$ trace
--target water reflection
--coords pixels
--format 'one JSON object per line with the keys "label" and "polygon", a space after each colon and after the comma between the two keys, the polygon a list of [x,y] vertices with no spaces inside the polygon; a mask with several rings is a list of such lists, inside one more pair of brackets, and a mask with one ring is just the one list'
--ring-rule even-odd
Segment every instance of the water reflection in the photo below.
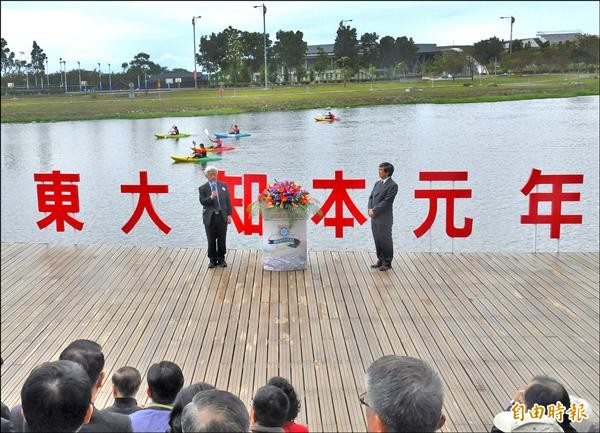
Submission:
{"label": "water reflection", "polygon": [[[334,110],[341,120],[330,124],[313,121],[319,110],[289,112],[240,114],[227,116],[2,125],[1,153],[2,175],[2,241],[73,243],[107,243],[172,246],[205,246],[205,237],[197,189],[205,180],[201,164],[173,164],[169,155],[191,155],[192,141],[209,143],[203,131],[223,132],[233,123],[253,133],[251,137],[223,142],[238,149],[222,153],[223,160],[213,164],[228,174],[265,173],[272,179],[294,179],[313,192],[316,198],[325,201],[326,191],[312,189],[313,178],[332,178],[335,170],[343,170],[346,178],[366,178],[366,189],[349,192],[357,206],[366,213],[367,198],[377,176],[377,165],[386,159],[396,166],[395,178],[400,187],[395,206],[394,239],[398,251],[532,251],[534,243],[534,227],[519,224],[521,214],[527,213],[528,199],[519,192],[534,167],[546,173],[584,173],[585,185],[565,187],[570,191],[581,191],[581,202],[564,204],[564,212],[584,214],[584,225],[563,226],[560,250],[598,251],[598,96],[566,99],[523,101],[483,104],[384,106]],[[457,201],[455,224],[462,227],[465,216],[474,218],[473,234],[467,239],[450,240],[444,233],[445,206],[440,204],[436,221],[430,232],[418,240],[412,232],[427,215],[428,203],[414,199],[414,189],[430,188],[428,183],[418,181],[419,171],[469,171],[469,181],[455,183],[454,188],[472,188],[473,199]],[[76,217],[86,223],[82,232],[38,230],[35,222],[44,216],[38,212],[33,173],[53,170],[81,174],[79,192],[82,210]],[[168,184],[169,194],[152,196],[156,211],[172,228],[170,235],[163,235],[145,214],[129,236],[120,231],[135,207],[137,198],[120,192],[120,184],[138,184],[141,170],[148,171],[150,184]],[[374,249],[369,224],[345,229],[344,239],[335,239],[334,229],[308,223],[310,249]],[[557,251],[557,242],[549,239],[549,226],[539,226],[535,243],[539,251]],[[243,237],[230,228],[228,246],[260,248],[259,236]],[[155,140],[153,133],[167,131],[174,124],[191,138]],[[451,183],[438,183],[435,188],[452,187]],[[241,197],[244,191],[239,186],[235,193]]]}

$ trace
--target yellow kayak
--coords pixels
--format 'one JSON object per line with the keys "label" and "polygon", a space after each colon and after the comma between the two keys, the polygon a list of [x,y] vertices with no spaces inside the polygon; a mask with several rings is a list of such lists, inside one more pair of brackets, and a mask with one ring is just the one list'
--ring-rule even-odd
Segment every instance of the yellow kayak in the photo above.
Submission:
{"label": "yellow kayak", "polygon": [[221,157],[210,157],[198,158],[191,156],[178,156],[172,155],[170,156],[174,161],[175,162],[194,162],[196,163],[201,162],[199,163],[205,162],[218,161],[222,159]]}

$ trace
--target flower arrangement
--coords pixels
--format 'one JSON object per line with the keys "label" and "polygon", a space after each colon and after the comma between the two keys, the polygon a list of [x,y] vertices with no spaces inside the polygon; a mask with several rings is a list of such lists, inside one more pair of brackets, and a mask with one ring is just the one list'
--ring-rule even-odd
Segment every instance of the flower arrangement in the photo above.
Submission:
{"label": "flower arrangement", "polygon": [[275,180],[273,183],[267,186],[258,196],[258,200],[250,205],[251,211],[254,213],[260,212],[265,216],[284,215],[290,219],[305,219],[309,217],[311,213],[320,212],[320,206],[316,200],[310,196],[310,192],[303,190],[301,186],[293,181],[279,181]]}

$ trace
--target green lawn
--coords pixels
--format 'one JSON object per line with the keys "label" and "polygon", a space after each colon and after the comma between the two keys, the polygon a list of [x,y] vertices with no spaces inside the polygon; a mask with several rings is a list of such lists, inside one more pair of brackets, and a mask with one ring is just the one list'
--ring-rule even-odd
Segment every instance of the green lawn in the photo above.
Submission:
{"label": "green lawn", "polygon": [[[58,96],[32,96],[12,98],[3,95],[1,103],[1,123],[20,122],[106,119],[122,118],[127,119],[187,116],[202,116],[264,111],[281,111],[307,109],[324,111],[326,107],[337,108],[389,104],[488,102],[527,99],[569,97],[600,94],[598,76],[583,76],[558,74],[526,77],[489,77],[464,80],[446,80],[430,81],[370,83],[297,86],[276,86],[271,89],[257,88],[227,89],[223,97],[214,89],[193,89],[141,92],[133,99],[129,99],[127,93],[117,94],[100,93],[88,94],[71,93]],[[473,87],[466,87],[464,83],[471,83]]]}

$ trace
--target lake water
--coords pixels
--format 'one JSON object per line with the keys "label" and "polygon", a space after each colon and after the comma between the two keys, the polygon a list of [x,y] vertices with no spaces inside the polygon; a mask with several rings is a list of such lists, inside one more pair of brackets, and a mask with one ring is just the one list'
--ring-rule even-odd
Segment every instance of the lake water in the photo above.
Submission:
{"label": "lake water", "polygon": [[[205,182],[202,165],[171,162],[170,155],[189,155],[193,140],[206,142],[205,128],[212,132],[224,131],[234,122],[253,136],[238,140],[224,140],[224,144],[236,146],[238,150],[222,153],[223,160],[213,164],[228,174],[265,173],[269,180],[295,179],[323,203],[329,191],[313,189],[312,179],[333,178],[335,170],[343,170],[345,178],[366,179],[366,189],[349,190],[349,195],[365,215],[369,192],[377,178],[377,165],[384,160],[394,164],[399,191],[394,207],[394,242],[398,251],[476,252],[485,251],[599,251],[599,97],[575,98],[472,104],[382,106],[333,110],[342,120],[331,124],[314,122],[319,110],[242,114],[230,116],[19,124],[1,125],[1,241],[91,244],[100,243],[148,246],[206,246],[197,187]],[[520,216],[528,213],[529,199],[520,192],[534,167],[546,174],[583,173],[584,185],[566,185],[563,190],[581,193],[581,201],[563,203],[562,213],[583,215],[583,225],[562,225],[560,242],[550,239],[549,225],[521,225]],[[428,200],[414,199],[414,189],[429,189],[429,182],[418,181],[420,171],[468,171],[468,181],[454,183],[454,189],[472,188],[472,199],[456,199],[455,223],[462,228],[466,216],[474,219],[471,237],[452,239],[445,235],[445,202],[439,202],[437,218],[430,232],[417,239],[413,232],[427,216]],[[57,233],[54,225],[40,231],[35,223],[46,215],[38,211],[34,174],[54,171],[79,174],[80,212],[72,215],[85,224],[81,232],[67,226],[65,233]],[[120,230],[133,212],[138,197],[120,192],[121,184],[138,184],[141,170],[147,170],[150,184],[168,184],[169,194],[151,195],[156,211],[173,230],[164,235],[145,214],[128,236]],[[333,228],[308,222],[309,250],[374,250],[369,223],[344,230],[344,238],[336,238]],[[243,236],[230,227],[227,241],[230,248],[261,248],[259,235]],[[192,138],[155,140],[153,133],[166,131],[176,122],[181,132],[191,132]],[[432,188],[452,188],[452,182],[433,182]],[[540,214],[549,213],[549,204],[540,204]],[[539,192],[549,191],[549,186],[539,186]],[[241,186],[235,194],[242,196]]]}

